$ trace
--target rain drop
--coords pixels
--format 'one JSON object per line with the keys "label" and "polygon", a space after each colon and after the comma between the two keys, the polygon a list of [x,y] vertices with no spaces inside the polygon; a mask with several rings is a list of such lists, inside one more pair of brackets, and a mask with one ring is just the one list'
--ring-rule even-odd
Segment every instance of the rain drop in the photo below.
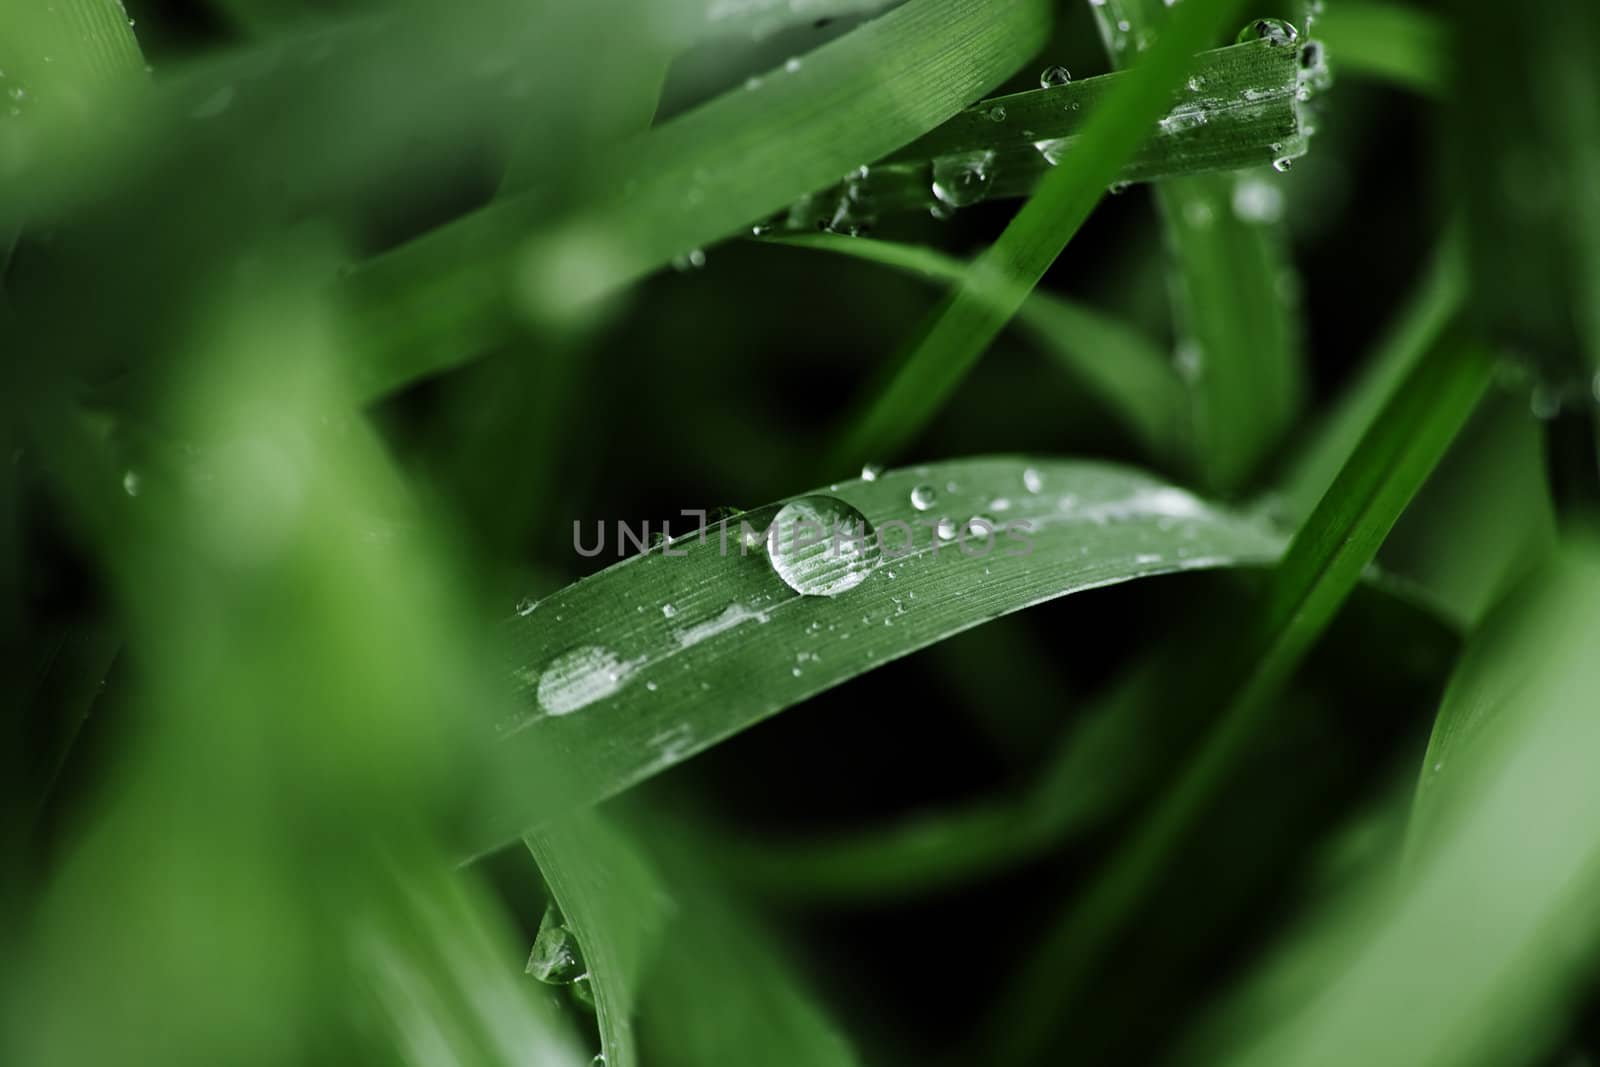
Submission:
{"label": "rain drop", "polygon": [[1272,165],[1275,171],[1282,173],[1287,173],[1292,167],[1295,161],[1290,157],[1281,157],[1273,161]]}
{"label": "rain drop", "polygon": [[706,254],[702,249],[696,248],[674,257],[672,263],[674,270],[681,272],[703,268],[706,262]]}
{"label": "rain drop", "polygon": [[790,501],[774,517],[768,544],[768,558],[775,572],[794,591],[803,595],[833,597],[859,586],[881,562],[876,532],[859,511],[836,497],[809,496]]}
{"label": "rain drop", "polygon": [[1002,106],[996,105],[989,108],[985,114],[990,121],[997,123],[1003,122],[1007,116],[1006,109]]}
{"label": "rain drop", "polygon": [[1258,40],[1264,40],[1274,46],[1288,45],[1296,41],[1300,35],[1294,26],[1287,22],[1276,18],[1259,18],[1246,25],[1240,32],[1237,38],[1237,43],[1248,43]]}
{"label": "rain drop", "polygon": [[570,984],[587,973],[578,940],[566,925],[560,912],[552,902],[545,910],[526,966],[526,973],[545,983],[561,985]]}
{"label": "rain drop", "polygon": [[559,656],[550,663],[541,676],[537,692],[538,702],[546,713],[553,716],[569,714],[617,692],[638,664],[623,662],[609,650],[595,646],[582,646]]}
{"label": "rain drop", "polygon": [[1025,487],[1029,493],[1036,494],[1043,489],[1043,478],[1039,471],[1033,468],[1028,468],[1023,471],[1022,478]]}
{"label": "rain drop", "polygon": [[986,196],[992,184],[994,175],[993,167],[994,155],[993,151],[981,151],[940,156],[934,159],[932,166],[932,192],[939,202],[951,208],[961,208],[980,201]]}
{"label": "rain drop", "polygon": [[937,498],[937,494],[933,487],[925,484],[914,487],[910,495],[910,502],[917,511],[925,511],[932,507]]}
{"label": "rain drop", "polygon": [[860,477],[862,481],[871,482],[876,481],[883,472],[883,467],[879,465],[870,463],[863,466],[861,470]]}
{"label": "rain drop", "polygon": [[1040,88],[1048,88],[1057,87],[1069,84],[1072,78],[1070,71],[1062,65],[1053,65],[1044,69],[1040,75]]}
{"label": "rain drop", "polygon": [[949,518],[942,518],[937,522],[936,531],[939,538],[944,541],[949,541],[955,539],[957,532],[957,527],[955,522]]}
{"label": "rain drop", "polygon": [[662,604],[661,609],[662,615],[667,618],[671,618],[677,615],[678,609],[671,602]]}

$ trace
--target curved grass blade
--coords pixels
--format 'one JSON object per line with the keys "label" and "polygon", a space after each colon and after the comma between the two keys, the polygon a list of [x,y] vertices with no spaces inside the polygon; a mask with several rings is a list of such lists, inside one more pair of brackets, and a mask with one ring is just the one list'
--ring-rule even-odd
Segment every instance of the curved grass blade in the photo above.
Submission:
{"label": "curved grass blade", "polygon": [[593,810],[575,812],[524,837],[568,926],[580,945],[594,998],[604,1061],[608,1067],[632,1067],[641,1061],[634,1033],[637,992],[644,970],[664,931],[672,903],[650,865],[623,834]]}
{"label": "curved grass blade", "polygon": [[1236,0],[1190,0],[1177,9],[1169,31],[1145,55],[1143,63],[1096,110],[1083,133],[991,247],[977,258],[963,281],[925,322],[918,334],[881,383],[868,388],[859,413],[851,419],[832,458],[831,469],[848,469],[853,465],[890,456],[913,439],[941,407],[1071,239],[1120,170],[1171,104],[1197,51],[1212,42],[1239,6]]}
{"label": "curved grass blade", "polygon": [[[1164,461],[1174,456],[1182,435],[1183,387],[1165,356],[1136,329],[1086,306],[1040,289],[1028,294],[1017,314],[1018,323],[1039,347],[1098,398],[1127,426],[1150,457]],[[940,281],[959,282],[967,269],[965,263],[928,248],[867,239],[814,234],[776,239],[778,243],[854,256]]]}
{"label": "curved grass blade", "polygon": [[1487,388],[1493,360],[1483,346],[1451,336],[1436,346],[1406,379],[1287,550],[1271,578],[1261,610],[1245,640],[1197,661],[1208,665],[1195,683],[1199,701],[1219,700],[1221,716],[1174,781],[1079,898],[1050,928],[985,1031],[984,1048],[1000,1063],[1026,1060],[1048,1043],[1062,1007],[1078,996],[1105,952],[1161,874],[1166,856],[1204,810],[1269,717],[1274,699],[1341,606],[1403,510],[1434,467]]}
{"label": "curved grass blade", "polygon": [[595,182],[582,206],[552,218],[552,204],[537,191],[503,199],[362,266],[346,287],[365,341],[356,356],[364,395],[374,397],[419,377],[472,358],[510,336],[520,316],[589,302],[696,248],[731,235],[860,165],[881,157],[921,134],[997,84],[1042,45],[1049,19],[1045,0],[913,0],[765,76],[758,88],[733,90],[591,160]]}
{"label": "curved grass blade", "polygon": [[[984,458],[905,469],[817,493],[853,509],[883,540],[879,562],[857,587],[829,596],[800,595],[777,573],[760,540],[780,509],[770,505],[622,562],[553,595],[511,621],[509,635],[526,712],[508,727],[497,749],[503,775],[513,779],[530,758],[550,759],[570,772],[567,802],[574,807],[614,794],[769,716],[859,674],[1003,614],[1074,592],[1152,575],[1202,568],[1260,565],[1275,560],[1282,543],[1270,530],[1132,469],[1100,463]],[[537,813],[501,808],[479,832],[478,848],[514,837]],[[594,548],[594,524],[584,522],[576,535],[586,550]],[[994,531],[987,543],[972,518],[987,517]]]}
{"label": "curved grass blade", "polygon": [[1448,84],[1450,47],[1445,23],[1431,13],[1398,3],[1375,3],[1348,0],[1329,6],[1317,21],[1317,29],[1340,73],[1393,83],[1431,96],[1442,97]]}

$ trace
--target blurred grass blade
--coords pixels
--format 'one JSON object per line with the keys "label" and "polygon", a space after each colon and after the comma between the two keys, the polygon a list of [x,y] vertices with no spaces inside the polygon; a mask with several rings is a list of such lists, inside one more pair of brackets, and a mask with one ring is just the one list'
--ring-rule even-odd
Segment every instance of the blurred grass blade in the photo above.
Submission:
{"label": "blurred grass blade", "polygon": [[1236,0],[1191,0],[1177,9],[1169,32],[1153,45],[1138,68],[1098,107],[1083,132],[995,242],[976,259],[966,277],[921,327],[916,337],[879,383],[868,388],[856,415],[848,421],[828,466],[835,470],[890,457],[908,444],[940,409],[1080,227],[1106,189],[1169,107],[1196,53],[1218,37],[1239,6]]}
{"label": "blurred grass blade", "polygon": [[[1035,343],[1124,423],[1150,458],[1165,462],[1174,456],[1182,434],[1183,389],[1166,356],[1132,326],[1117,321],[1087,306],[1040,289],[1028,294],[1017,313],[1017,323]],[[964,276],[968,265],[929,248],[868,239],[815,234],[777,239],[778,243],[854,256],[939,281],[958,283]]]}
{"label": "blurred grass blade", "polygon": [[[1220,1057],[1204,1060],[1252,1067],[1342,1067],[1347,1064],[1404,1064],[1408,1067],[1477,1067],[1534,1061],[1552,1045],[1591,972],[1600,938],[1593,902],[1600,890],[1600,792],[1594,788],[1593,753],[1600,749],[1600,719],[1594,715],[1594,694],[1600,682],[1594,650],[1600,639],[1600,564],[1591,545],[1579,545],[1529,583],[1469,645],[1444,701],[1418,802],[1429,832],[1401,886],[1391,887],[1392,870],[1381,868],[1365,919],[1319,939],[1326,922],[1314,924],[1284,954],[1316,979],[1297,1004],[1275,1004],[1237,1025]],[[1456,786],[1433,793],[1426,776],[1437,763]]]}
{"label": "blurred grass blade", "polygon": [[[1240,488],[1295,420],[1304,394],[1304,371],[1298,321],[1298,282],[1288,255],[1283,186],[1269,173],[1200,176],[1157,183],[1155,191],[1170,259],[1170,288],[1178,334],[1176,360],[1191,384],[1194,461],[1209,489],[1225,492]],[[1099,5],[1092,8],[1108,52],[1119,66],[1140,54],[1142,44],[1165,33],[1170,11],[1161,0],[1121,0],[1115,6]],[[1269,36],[1254,44],[1263,54],[1281,57],[1290,101],[1313,89],[1322,59],[1321,44],[1279,40]],[[1286,168],[1295,152],[1280,142],[1276,156],[1263,161]]]}
{"label": "blurred grass blade", "polygon": [[1000,1062],[1016,1062],[1033,1056],[1051,1039],[1062,1006],[1078,998],[1103,956],[1161,876],[1164,861],[1226,781],[1241,755],[1266,724],[1276,697],[1368,567],[1382,541],[1477,404],[1488,384],[1492,360],[1481,345],[1452,336],[1435,346],[1396,392],[1273,571],[1263,605],[1245,640],[1195,658],[1205,665],[1193,689],[1198,700],[1211,701],[1219,688],[1235,686],[1213,728],[1076,902],[1055,921],[1015,980],[985,1034],[984,1047]]}
{"label": "blurred grass blade", "polygon": [[1357,377],[1322,421],[1310,443],[1284,478],[1284,502],[1291,515],[1298,518],[1310,514],[1379,414],[1384,403],[1430,349],[1434,347],[1463,307],[1467,289],[1466,271],[1459,234],[1446,234],[1422,283],[1364,363]]}
{"label": "blurred grass blade", "polygon": [[[913,0],[767,75],[755,89],[735,89],[591,160],[594,184],[581,208],[552,220],[548,201],[536,191],[505,198],[364,265],[349,281],[348,293],[360,318],[358,366],[364,396],[375,397],[413,379],[468,360],[506,338],[520,315],[536,317],[588,303],[690,251],[733,234],[805,195],[912,140],[997,84],[1042,45],[1048,22],[1045,0]],[[946,64],[941,58],[958,51],[960,64]]]}
{"label": "blurred grass blade", "polygon": [[1332,62],[1339,73],[1394,83],[1433,96],[1445,96],[1449,80],[1450,44],[1445,23],[1436,15],[1401,2],[1372,3],[1361,0],[1345,0],[1328,6],[1316,23],[1317,36],[1325,42]]}
{"label": "blurred grass blade", "polygon": [[606,1067],[633,1067],[641,1061],[634,1030],[637,992],[644,972],[663,935],[673,903],[649,863],[619,829],[593,810],[577,811],[524,837],[570,930],[577,937],[593,994]]}
{"label": "blurred grass blade", "polygon": [[[885,549],[859,586],[834,596],[799,595],[777,572],[760,540],[742,550],[741,525],[760,538],[780,509],[771,504],[672,543],[622,562],[520,611],[509,627],[525,709],[498,745],[502,777],[517,779],[528,757],[549,758],[571,772],[568,804],[577,807],[616,793],[803,699],[986,620],[1073,592],[1156,574],[1200,568],[1259,565],[1276,559],[1282,543],[1265,528],[1131,469],[1096,463],[989,458],[900,470],[822,491],[880,532]],[[496,845],[528,826],[529,811],[492,811],[477,847]],[[576,543],[594,551],[595,525],[575,524]],[[965,526],[973,517],[987,518],[992,537]],[[606,529],[604,549],[621,551]],[[933,530],[943,519],[949,540]]]}

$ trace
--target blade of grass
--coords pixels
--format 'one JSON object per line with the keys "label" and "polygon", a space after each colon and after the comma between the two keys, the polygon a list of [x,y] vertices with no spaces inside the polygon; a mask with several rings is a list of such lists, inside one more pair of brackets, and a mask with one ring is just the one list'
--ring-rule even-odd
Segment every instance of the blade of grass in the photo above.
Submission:
{"label": "blade of grass", "polygon": [[[1208,489],[1226,492],[1240,488],[1293,423],[1302,400],[1304,371],[1298,324],[1297,281],[1289,261],[1280,187],[1267,175],[1208,175],[1161,182],[1154,189],[1170,261],[1169,283],[1178,333],[1178,360],[1190,383],[1195,460]],[[1170,9],[1160,0],[1121,0],[1092,8],[1112,61],[1122,66],[1137,56],[1146,42],[1165,33]],[[1281,57],[1291,107],[1296,107],[1300,85],[1312,86],[1301,68],[1305,57],[1317,55],[1315,43],[1291,45],[1259,40],[1258,49]],[[1293,154],[1281,144],[1277,155],[1286,161]]]}
{"label": "blade of grass", "polygon": [[1210,700],[1218,687],[1235,686],[1213,728],[1174,780],[1070,908],[1052,924],[985,1029],[982,1048],[1000,1062],[1018,1062],[1036,1055],[1052,1037],[1063,1005],[1072,1003],[1162,871],[1164,858],[1214,797],[1241,755],[1267,725],[1275,697],[1344,602],[1390,529],[1487,389],[1492,362],[1484,346],[1451,336],[1436,346],[1407,377],[1293,541],[1270,579],[1261,610],[1243,642],[1215,658],[1214,677],[1202,677],[1199,699]]}
{"label": "blade of grass", "polygon": [[[1356,925],[1320,940],[1326,923],[1316,921],[1288,950],[1319,978],[1299,1004],[1273,1006],[1272,1015],[1252,1017],[1209,1062],[1297,1067],[1359,1063],[1462,1067],[1532,1061],[1557,1037],[1562,1019],[1577,1008],[1600,943],[1593,901],[1600,888],[1600,793],[1593,788],[1592,757],[1600,742],[1593,695],[1600,680],[1593,651],[1600,636],[1600,562],[1590,544],[1574,545],[1523,589],[1469,645],[1440,709],[1438,747],[1428,754],[1458,786],[1418,795],[1425,809],[1434,798],[1443,805],[1399,886],[1388,863],[1375,872],[1369,910]],[[1485,729],[1472,724],[1485,716],[1495,723]]]}
{"label": "blade of grass", "polygon": [[372,398],[418,377],[469,359],[502,340],[526,307],[566,307],[594,299],[696,248],[737,232],[852,169],[895,150],[990,89],[1041,46],[1048,21],[1044,0],[913,0],[798,59],[798,65],[772,72],[754,90],[736,89],[616,147],[592,163],[595,181],[582,208],[552,220],[548,202],[536,192],[505,198],[366,264],[349,279],[347,293],[360,318],[358,364],[363,394]]}
{"label": "blade of grass", "polygon": [[1326,44],[1332,61],[1339,73],[1392,83],[1430,96],[1443,97],[1448,87],[1450,47],[1446,25],[1438,16],[1408,5],[1347,0],[1328,6],[1317,22],[1317,34]]}
{"label": "blade of grass", "polygon": [[1098,107],[1084,131],[996,241],[977,258],[962,284],[954,288],[885,377],[884,384],[869,387],[832,453],[830,467],[836,470],[887,457],[906,445],[937,412],[1074,235],[1121,168],[1168,109],[1195,54],[1217,36],[1239,6],[1234,0],[1192,0],[1178,8],[1170,32],[1154,45],[1134,74]]}
{"label": "blade of grass", "polygon": [[633,1067],[641,1060],[634,1034],[637,992],[645,970],[663,934],[673,903],[650,865],[621,831],[593,810],[576,812],[525,836],[524,841],[534,857],[568,926],[579,942],[593,993],[604,1061],[610,1067]]}
{"label": "blade of grass", "polygon": [[[1017,313],[1017,322],[1042,350],[1107,406],[1128,428],[1151,458],[1164,461],[1173,457],[1181,434],[1182,387],[1168,360],[1138,330],[1086,306],[1040,289],[1029,293]],[[967,264],[929,248],[868,239],[816,234],[773,239],[779,244],[853,256],[940,281],[958,283],[966,274]]]}
{"label": "blade of grass", "polygon": [[[859,587],[834,597],[798,595],[775,571],[760,542],[742,552],[741,524],[764,534],[779,508],[774,504],[687,537],[622,562],[531,606],[508,627],[526,713],[506,727],[498,752],[504,778],[521,780],[519,768],[536,752],[570,770],[568,801],[574,807],[616,793],[781,710],[880,665],[1000,615],[1073,592],[1151,575],[1198,568],[1257,565],[1275,559],[1281,542],[1264,527],[1130,469],[1096,463],[988,458],[901,470],[823,490],[858,511],[883,537],[889,552]],[[528,826],[528,810],[486,811],[472,846],[491,847]],[[941,518],[960,528],[974,515],[1018,526],[985,545],[978,531],[946,542],[932,531]],[[938,498],[924,511],[910,497],[919,486]],[[576,536],[592,552],[595,527],[584,521]]]}

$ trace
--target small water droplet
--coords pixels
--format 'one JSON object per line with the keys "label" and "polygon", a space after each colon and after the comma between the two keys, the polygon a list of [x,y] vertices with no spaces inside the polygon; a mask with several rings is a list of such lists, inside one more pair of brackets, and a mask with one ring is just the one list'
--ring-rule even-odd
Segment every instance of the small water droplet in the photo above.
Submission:
{"label": "small water droplet", "polygon": [[706,254],[702,249],[696,248],[673,258],[672,263],[674,270],[681,272],[703,268],[706,262]]}
{"label": "small water droplet", "polygon": [[1054,166],[1059,164],[1066,155],[1074,139],[1070,137],[1046,139],[1033,142],[1033,146],[1050,165]]}
{"label": "small water droplet", "polygon": [[527,596],[520,599],[515,606],[515,612],[520,617],[526,617],[532,614],[536,609],[538,605],[537,599],[531,596]]}
{"label": "small water droplet", "polygon": [[1294,159],[1290,157],[1281,157],[1273,161],[1272,165],[1275,171],[1282,173],[1288,172],[1292,167],[1294,163]]}
{"label": "small water droplet", "polygon": [[914,487],[910,495],[910,502],[917,511],[925,511],[932,507],[937,498],[937,491],[931,486],[925,484]]}
{"label": "small water droplet", "polygon": [[526,967],[526,973],[547,984],[566,985],[587,974],[578,940],[566,925],[560,912],[552,902],[547,907],[541,920]]}
{"label": "small water droplet", "polygon": [[1069,84],[1072,79],[1070,71],[1062,65],[1053,65],[1044,69],[1040,75],[1040,88],[1048,88],[1057,87]]}
{"label": "small water droplet", "polygon": [[871,482],[876,481],[883,472],[883,467],[879,465],[870,463],[864,465],[861,470],[860,477],[862,481]]}
{"label": "small water droplet", "polygon": [[661,611],[662,615],[667,618],[671,618],[677,615],[678,610],[671,602],[661,604]]}
{"label": "small water droplet", "polygon": [[1112,195],[1121,195],[1127,191],[1131,186],[1131,182],[1123,181],[1112,183],[1108,188],[1108,192]]}
{"label": "small water droplet", "polygon": [[574,979],[569,988],[574,1002],[591,1012],[595,1012],[595,1003],[593,985],[591,976],[586,972]]}
{"label": "small water droplet", "polygon": [[1232,205],[1235,215],[1242,221],[1263,224],[1272,224],[1281,220],[1284,209],[1284,197],[1281,189],[1270,181],[1252,177],[1237,180],[1232,198]]}
{"label": "small water droplet", "polygon": [[939,202],[951,208],[965,207],[984,199],[992,184],[994,176],[994,151],[980,151],[947,155],[934,158],[932,165],[932,192]]}
{"label": "small water droplet", "polygon": [[796,73],[802,68],[802,61],[797,57],[791,57],[785,61],[784,70],[788,73]]}
{"label": "small water droplet", "polygon": [[881,559],[876,533],[861,512],[836,497],[808,496],[787,502],[774,517],[768,544],[768,558],[775,572],[794,591],[803,595],[833,597],[859,586],[878,565]]}
{"label": "small water droplet", "polygon": [[130,469],[123,475],[122,484],[125,493],[130,497],[137,497],[141,489],[141,476],[135,471]]}
{"label": "small water droplet", "polygon": [[1274,46],[1288,45],[1296,41],[1300,35],[1293,25],[1283,20],[1274,18],[1261,18],[1252,21],[1241,30],[1237,38],[1237,43],[1248,43],[1258,40],[1264,40]]}
{"label": "small water droplet", "polygon": [[745,90],[752,91],[759,89],[762,84],[762,79],[757,76],[750,76],[745,80],[744,85]]}
{"label": "small water droplet", "polygon": [[1041,492],[1043,485],[1043,478],[1039,471],[1031,467],[1023,470],[1022,479],[1025,487],[1029,493],[1034,494]]}
{"label": "small water droplet", "polygon": [[936,531],[939,538],[944,541],[949,541],[955,538],[957,531],[956,523],[951,518],[941,518],[937,524]]}
{"label": "small water droplet", "polygon": [[988,119],[993,122],[998,123],[1002,122],[1006,119],[1007,115],[1006,109],[1000,105],[994,105],[987,109],[985,113]]}

